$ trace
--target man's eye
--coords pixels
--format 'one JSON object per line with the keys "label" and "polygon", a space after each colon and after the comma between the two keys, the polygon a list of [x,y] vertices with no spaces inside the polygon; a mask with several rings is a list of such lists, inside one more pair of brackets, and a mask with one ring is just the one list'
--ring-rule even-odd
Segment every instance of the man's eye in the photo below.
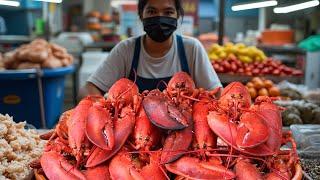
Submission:
{"label": "man's eye", "polygon": [[166,11],[165,14],[168,15],[173,15],[175,13],[172,11]]}
{"label": "man's eye", "polygon": [[147,13],[150,14],[154,14],[157,13],[153,10],[148,10]]}

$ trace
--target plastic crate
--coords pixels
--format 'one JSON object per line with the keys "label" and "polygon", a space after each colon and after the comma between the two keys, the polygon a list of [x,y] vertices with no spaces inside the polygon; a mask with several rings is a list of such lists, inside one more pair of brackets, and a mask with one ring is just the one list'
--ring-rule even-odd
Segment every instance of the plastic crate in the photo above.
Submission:
{"label": "plastic crate", "polygon": [[[14,116],[15,121],[28,121],[26,122],[33,125],[37,128],[53,128],[57,122],[61,113],[63,105],[64,96],[65,76],[73,72],[75,68],[72,66],[53,69],[46,69],[38,70],[34,69],[26,70],[14,70],[0,71],[0,113],[5,114],[9,114],[10,116]],[[43,112],[44,117],[41,116]]]}

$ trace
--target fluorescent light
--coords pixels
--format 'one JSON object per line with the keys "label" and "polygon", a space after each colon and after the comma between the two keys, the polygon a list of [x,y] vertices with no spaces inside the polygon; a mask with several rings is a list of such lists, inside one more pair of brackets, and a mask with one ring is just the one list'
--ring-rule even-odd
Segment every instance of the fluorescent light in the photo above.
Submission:
{"label": "fluorescent light", "polygon": [[116,8],[119,7],[119,6],[124,4],[135,5],[137,4],[137,1],[133,0],[112,0],[111,2],[111,6]]}
{"label": "fluorescent light", "polygon": [[61,3],[63,1],[61,0],[33,0],[36,1],[40,1],[54,3]]}
{"label": "fluorescent light", "polygon": [[261,8],[266,7],[275,6],[279,3],[275,0],[267,0],[263,1],[255,2],[250,3],[240,4],[232,6],[231,9],[234,11],[246,10],[251,9]]}
{"label": "fluorescent light", "polygon": [[291,12],[300,10],[309,8],[314,7],[319,5],[319,0],[314,0],[306,2],[293,5],[282,7],[277,7],[273,9],[274,13],[289,13]]}
{"label": "fluorescent light", "polygon": [[4,0],[0,0],[0,5],[13,6],[17,7],[20,6],[20,2],[16,1]]}

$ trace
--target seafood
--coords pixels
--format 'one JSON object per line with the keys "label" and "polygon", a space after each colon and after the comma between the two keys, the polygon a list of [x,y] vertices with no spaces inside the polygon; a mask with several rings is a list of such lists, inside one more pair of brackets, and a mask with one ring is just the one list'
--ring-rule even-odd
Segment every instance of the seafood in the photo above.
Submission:
{"label": "seafood", "polygon": [[[63,114],[55,130],[41,137],[49,140],[40,159],[31,164],[39,176],[50,179],[137,179],[141,180],[148,179],[160,180],[174,178],[178,180],[187,179],[291,179],[300,180],[302,176],[302,171],[296,151],[296,146],[290,132],[283,132],[281,121],[281,108],[273,104],[273,99],[266,97],[257,97],[253,104],[248,91],[240,82],[231,83],[223,90],[220,98],[216,97],[219,88],[209,91],[196,87],[194,82],[188,74],[181,72],[174,75],[164,91],[156,90],[147,91],[140,94],[137,86],[128,79],[121,79],[112,86],[107,99],[100,97],[90,96],[82,100],[77,107]],[[291,148],[287,150],[280,149],[283,144],[291,144]]]}

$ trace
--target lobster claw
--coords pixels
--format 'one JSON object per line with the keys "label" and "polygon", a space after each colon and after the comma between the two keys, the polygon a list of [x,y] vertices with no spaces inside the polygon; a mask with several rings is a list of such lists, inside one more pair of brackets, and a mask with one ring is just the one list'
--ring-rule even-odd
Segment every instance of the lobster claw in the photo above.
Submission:
{"label": "lobster claw", "polygon": [[268,137],[269,137],[268,128],[264,122],[264,120],[254,113],[248,112],[243,114],[242,114],[240,118],[240,123],[237,129],[238,131],[236,142],[239,148],[250,148],[255,147],[267,141]]}
{"label": "lobster claw", "polygon": [[216,134],[223,140],[227,143],[233,146],[235,145],[235,140],[237,136],[237,127],[235,123],[229,121],[229,117],[226,114],[217,112],[218,111],[210,111],[207,117],[209,127],[210,127],[212,131]]}
{"label": "lobster claw", "polygon": [[178,175],[182,176],[188,179],[219,179],[233,179],[236,177],[234,173],[222,165],[217,163],[208,162],[204,162],[194,157],[189,157],[185,156],[172,163],[168,164],[165,165],[166,169],[171,172]]}
{"label": "lobster claw", "polygon": [[191,114],[187,114],[187,112],[185,112],[186,117],[188,117],[189,121],[189,126],[186,128],[182,130],[176,131],[171,132],[166,139],[163,146],[163,151],[161,155],[160,163],[163,164],[169,163],[174,161],[181,157],[185,151],[187,151],[192,142],[193,131],[192,133],[192,131],[193,127]]}
{"label": "lobster claw", "polygon": [[153,91],[152,91],[143,99],[142,104],[145,111],[150,121],[156,126],[164,129],[173,130],[178,130],[186,128],[188,125],[187,119],[182,113],[175,105],[170,103],[170,99],[169,99],[163,95],[160,91],[156,90],[155,90]]}
{"label": "lobster claw", "polygon": [[112,118],[108,111],[104,108],[100,106],[96,105],[94,105],[89,109],[89,113],[86,125],[86,134],[89,140],[94,144],[100,148],[106,150],[111,150],[114,146],[115,141],[114,140],[114,135]]}
{"label": "lobster claw", "polygon": [[42,155],[40,160],[41,166],[46,176],[51,180],[67,179],[74,180],[80,180],[78,179],[84,180],[86,179],[84,175],[76,168],[72,165],[68,163],[66,159],[61,155],[58,153],[54,151],[49,151],[51,152],[44,152]]}
{"label": "lobster claw", "polygon": [[112,157],[119,151],[126,141],[133,129],[135,124],[135,115],[132,109],[128,107],[126,107],[122,109],[121,116],[114,124],[114,131],[115,143],[114,147],[110,150],[104,150],[98,147],[94,148],[94,149],[89,156],[86,165],[86,167],[93,167],[98,165],[106,161]]}

